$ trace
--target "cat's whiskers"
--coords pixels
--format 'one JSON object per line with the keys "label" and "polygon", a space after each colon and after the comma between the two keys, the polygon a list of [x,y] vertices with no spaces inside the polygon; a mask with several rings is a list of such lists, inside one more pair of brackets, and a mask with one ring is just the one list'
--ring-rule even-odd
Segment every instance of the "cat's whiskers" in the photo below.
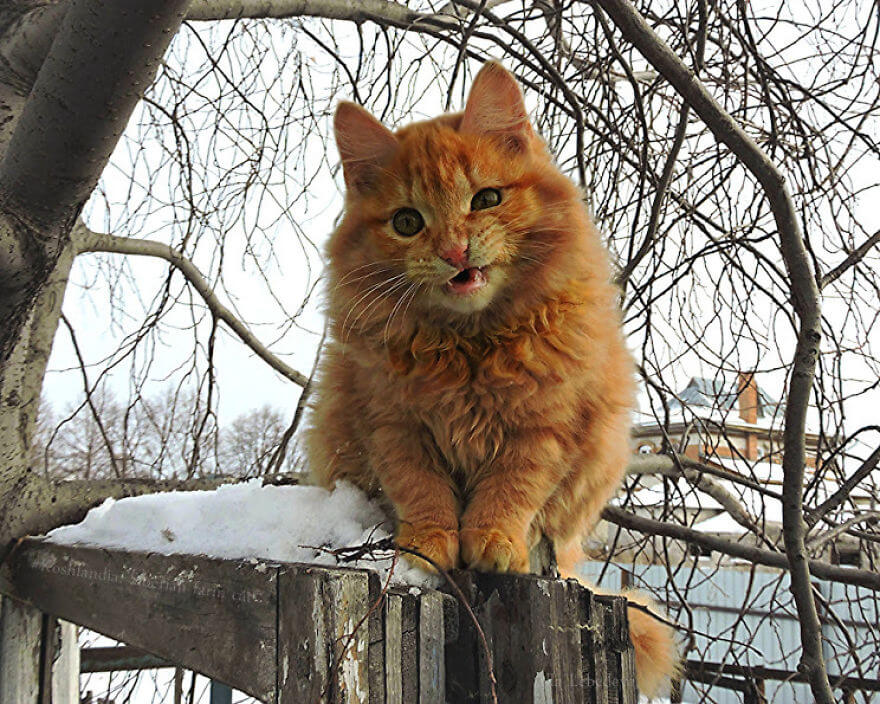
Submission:
{"label": "cat's whiskers", "polygon": [[[352,286],[372,277],[389,274],[393,272],[393,269],[387,268],[373,270],[346,283]],[[339,283],[334,287],[334,291],[344,284]]]}
{"label": "cat's whiskers", "polygon": [[410,306],[415,299],[419,289],[421,288],[422,284],[421,282],[416,282],[416,287],[413,291],[413,293],[409,300],[406,304],[401,315],[401,317],[405,319]]}
{"label": "cat's whiskers", "polygon": [[430,284],[435,283],[444,283],[458,272],[449,272],[450,266],[438,259],[433,262],[421,262],[417,265],[411,266],[409,272],[410,276],[417,282]]}
{"label": "cat's whiskers", "polygon": [[390,329],[390,326],[396,314],[410,293],[414,299],[416,290],[421,284],[418,282],[411,282],[408,288],[404,292],[393,308],[390,314],[383,331],[383,345],[387,346],[388,340],[388,333]]}
{"label": "cat's whiskers", "polygon": [[[350,331],[354,330],[361,319],[365,316],[368,311],[386,296],[388,296],[403,287],[407,285],[407,278],[400,278],[407,276],[403,273],[394,279],[398,279],[390,286],[386,289],[378,291],[371,301],[370,300],[352,322],[348,329]],[[345,334],[345,328],[343,325],[343,337]]]}
{"label": "cat's whiskers", "polygon": [[[401,258],[396,258],[380,262],[369,262],[354,268],[350,271],[338,281],[333,290],[337,289],[345,283],[354,283],[368,277],[376,274],[394,270],[388,264],[405,261]],[[353,281],[349,281],[351,276],[369,267],[374,267],[376,270],[371,270]]]}
{"label": "cat's whiskers", "polygon": [[386,262],[378,261],[373,261],[362,264],[350,270],[340,279],[339,283],[343,283],[350,277],[362,270],[369,268],[387,268]]}
{"label": "cat's whiskers", "polygon": [[[344,338],[349,318],[361,302],[368,298],[372,293],[385,286],[389,286],[389,290],[384,293],[390,292],[393,288],[401,279],[406,277],[406,273],[401,273],[389,279],[385,279],[371,286],[352,303],[340,328],[342,337]],[[380,290],[375,299],[376,301],[384,294]]]}

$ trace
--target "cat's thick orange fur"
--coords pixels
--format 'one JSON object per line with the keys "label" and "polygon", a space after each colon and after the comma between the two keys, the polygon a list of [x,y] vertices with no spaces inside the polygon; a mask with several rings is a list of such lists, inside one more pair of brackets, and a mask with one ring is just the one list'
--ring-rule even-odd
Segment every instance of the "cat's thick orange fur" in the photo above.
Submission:
{"label": "cat's thick orange fur", "polygon": [[[380,489],[396,510],[398,543],[422,552],[444,568],[463,566],[484,570],[527,572],[529,546],[543,533],[553,540],[559,556],[582,555],[579,545],[620,483],[629,454],[629,412],[633,402],[633,365],[623,340],[607,256],[578,188],[559,171],[529,123],[517,83],[498,63],[488,63],[476,78],[464,112],[410,125],[393,134],[362,109],[348,102],[339,105],[335,125],[348,190],[345,215],[328,246],[330,340],[323,357],[307,443],[311,473],[325,487],[343,478],[374,494]],[[630,608],[640,690],[654,696],[675,667],[676,655],[671,629]],[[397,233],[391,219],[400,208],[417,208],[426,226],[407,238]],[[471,211],[472,196],[484,188],[498,189],[502,201],[493,207]],[[464,294],[447,282],[462,270],[481,285]]]}

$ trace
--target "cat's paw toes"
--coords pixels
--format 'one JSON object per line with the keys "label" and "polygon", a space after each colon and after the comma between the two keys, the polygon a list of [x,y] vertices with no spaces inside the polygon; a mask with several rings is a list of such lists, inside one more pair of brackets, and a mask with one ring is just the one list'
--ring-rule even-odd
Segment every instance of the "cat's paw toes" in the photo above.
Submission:
{"label": "cat's paw toes", "polygon": [[[459,538],[458,531],[444,529],[438,526],[415,526],[408,524],[400,524],[396,541],[400,547],[417,552],[429,559],[440,569],[449,570],[457,567],[459,555]],[[404,552],[403,555],[408,562],[427,571],[434,571],[434,567],[426,560],[422,560],[419,556]]]}
{"label": "cat's paw toes", "polygon": [[528,573],[529,564],[527,547],[522,539],[495,528],[467,528],[461,530],[460,536],[461,544],[461,557],[466,566],[480,571]]}

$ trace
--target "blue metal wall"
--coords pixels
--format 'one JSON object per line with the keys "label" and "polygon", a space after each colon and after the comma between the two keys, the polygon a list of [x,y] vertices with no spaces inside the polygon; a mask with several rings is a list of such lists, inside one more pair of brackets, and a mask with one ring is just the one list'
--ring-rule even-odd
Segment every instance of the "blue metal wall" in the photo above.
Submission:
{"label": "blue metal wall", "polygon": [[[777,570],[730,567],[720,568],[707,559],[681,568],[672,576],[663,565],[627,565],[634,588],[653,593],[658,600],[667,602],[671,616],[691,629],[694,646],[687,655],[689,659],[745,665],[758,665],[795,671],[798,665],[800,640],[798,624],[787,575]],[[829,619],[823,627],[829,672],[880,679],[880,636],[878,595],[871,591],[816,581],[820,593],[845,628]],[[687,683],[682,701],[692,704],[702,703],[737,704],[743,700],[741,693],[697,683]],[[775,704],[808,704],[813,700],[805,684],[767,681],[764,686],[768,702]],[[622,568],[609,565],[598,583],[604,563],[586,563],[582,567],[583,576],[606,589],[617,590],[621,587]],[[880,702],[880,694],[857,694],[855,702]],[[683,601],[691,608],[680,608]]]}

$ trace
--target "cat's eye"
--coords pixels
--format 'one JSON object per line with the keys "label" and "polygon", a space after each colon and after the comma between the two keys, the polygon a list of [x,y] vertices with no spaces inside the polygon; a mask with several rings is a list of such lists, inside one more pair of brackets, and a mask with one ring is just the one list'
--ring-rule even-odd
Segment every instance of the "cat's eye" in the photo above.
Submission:
{"label": "cat's eye", "polygon": [[422,216],[419,211],[412,208],[404,208],[397,211],[392,218],[392,225],[395,231],[400,235],[406,237],[410,237],[415,235],[422,230],[425,224]]}
{"label": "cat's eye", "polygon": [[471,207],[472,211],[490,208],[498,205],[501,201],[501,193],[498,189],[490,188],[485,188],[476,193],[473,197],[471,203]]}

